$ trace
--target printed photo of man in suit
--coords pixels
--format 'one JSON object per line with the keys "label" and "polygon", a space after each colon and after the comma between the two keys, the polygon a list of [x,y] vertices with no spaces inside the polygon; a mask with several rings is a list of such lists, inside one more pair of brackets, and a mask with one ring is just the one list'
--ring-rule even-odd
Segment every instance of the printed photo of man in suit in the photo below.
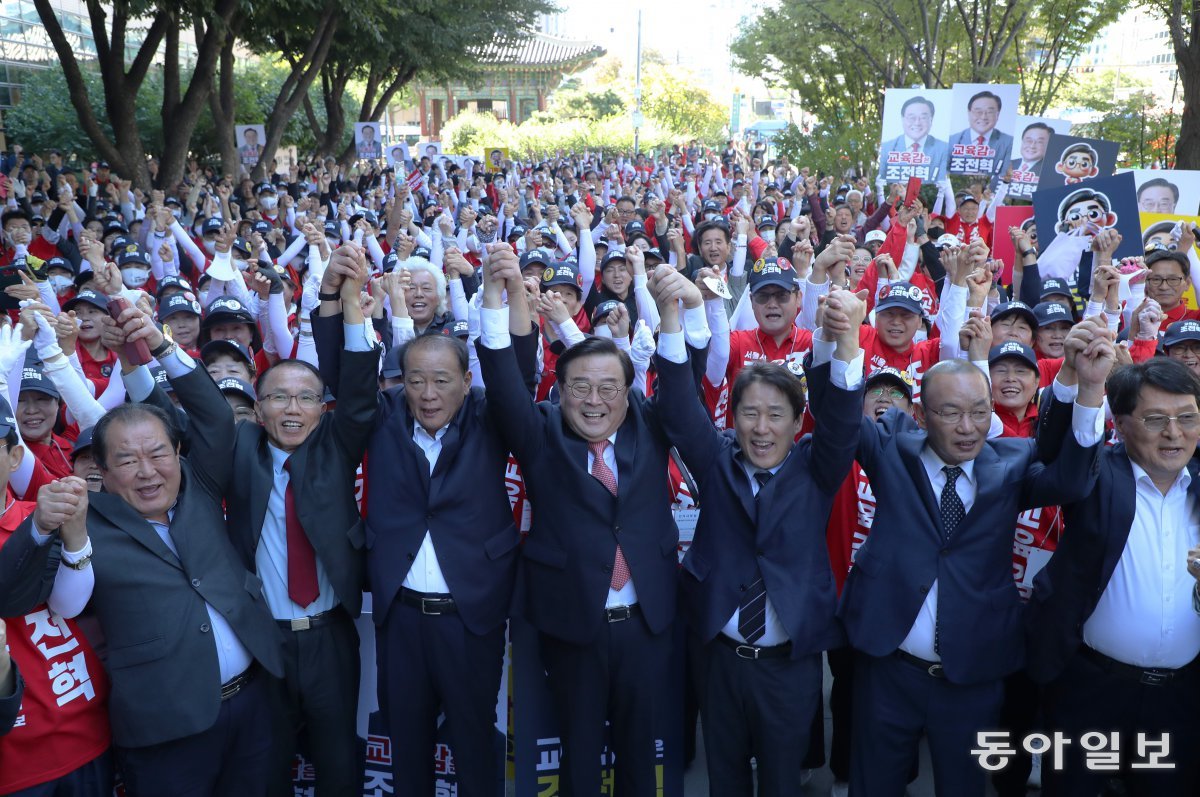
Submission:
{"label": "printed photo of man in suit", "polygon": [[1018,197],[1029,197],[1036,190],[1043,162],[1053,129],[1044,122],[1033,122],[1026,127],[1022,134],[1020,149],[1020,157],[1012,159],[1009,163],[1011,174],[1011,185],[1009,189],[1009,196]]}
{"label": "printed photo of man in suit", "polygon": [[997,175],[1003,172],[1009,165],[1013,143],[1013,136],[996,129],[1002,107],[1002,100],[996,93],[986,90],[977,93],[970,98],[967,105],[968,128],[952,136],[950,141],[951,151],[950,171],[954,173]]}
{"label": "printed photo of man in suit", "polygon": [[924,182],[935,182],[946,174],[949,145],[929,134],[936,111],[934,102],[922,96],[914,96],[905,101],[901,108],[902,135],[881,145],[879,171],[884,182],[902,182],[913,176],[921,177]]}

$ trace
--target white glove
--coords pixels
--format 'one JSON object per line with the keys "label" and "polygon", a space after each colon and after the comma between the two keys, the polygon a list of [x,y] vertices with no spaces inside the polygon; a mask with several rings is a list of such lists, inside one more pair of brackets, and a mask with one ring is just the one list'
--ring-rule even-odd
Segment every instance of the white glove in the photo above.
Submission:
{"label": "white glove", "polygon": [[25,353],[33,342],[22,338],[23,324],[19,322],[14,326],[6,326],[0,327],[0,375],[8,375],[17,363],[24,360]]}
{"label": "white glove", "polygon": [[1161,307],[1157,301],[1150,299],[1138,314],[1139,328],[1137,336],[1138,340],[1152,340],[1157,338],[1159,328],[1164,316]]}
{"label": "white glove", "polygon": [[63,353],[58,343],[56,331],[41,313],[35,313],[34,317],[38,328],[34,338],[33,344],[40,358],[44,361],[56,358]]}
{"label": "white glove", "polygon": [[643,362],[648,363],[655,350],[655,342],[653,334],[645,320],[639,319],[635,328],[631,346],[631,359],[635,362]]}

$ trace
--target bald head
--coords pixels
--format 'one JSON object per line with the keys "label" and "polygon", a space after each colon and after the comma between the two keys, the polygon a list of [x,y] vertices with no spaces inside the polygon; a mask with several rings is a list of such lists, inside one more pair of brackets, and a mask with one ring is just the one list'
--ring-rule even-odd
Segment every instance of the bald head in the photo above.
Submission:
{"label": "bald head", "polygon": [[985,399],[990,396],[990,385],[987,375],[971,362],[961,359],[942,360],[929,369],[924,376],[921,383],[922,403],[936,408],[939,395],[939,384],[952,377],[961,378],[968,382],[977,381],[981,397]]}
{"label": "bald head", "polygon": [[988,378],[979,368],[964,360],[948,360],[939,363],[929,370],[923,379],[921,402],[917,409],[916,419],[926,429],[928,446],[946,465],[959,465],[976,457],[985,443],[990,424],[992,403]]}

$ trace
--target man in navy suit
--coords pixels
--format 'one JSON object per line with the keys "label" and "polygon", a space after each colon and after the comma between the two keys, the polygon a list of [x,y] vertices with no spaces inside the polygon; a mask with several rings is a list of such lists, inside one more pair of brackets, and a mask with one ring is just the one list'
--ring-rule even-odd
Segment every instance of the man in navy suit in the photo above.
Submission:
{"label": "man in navy suit", "polygon": [[[561,779],[566,796],[580,797],[599,793],[606,720],[610,721],[617,795],[653,794],[660,784],[676,780],[681,773],[655,770],[662,758],[655,741],[662,736],[672,678],[669,669],[676,609],[678,532],[672,516],[667,467],[670,445],[662,429],[661,405],[632,390],[633,366],[627,355],[607,338],[589,338],[567,349],[557,360],[556,377],[562,405],[532,402],[519,372],[498,290],[484,293],[478,354],[488,400],[505,420],[500,431],[520,463],[533,510],[531,530],[522,550],[522,570],[515,607],[539,631],[539,646],[559,724],[563,748]],[[517,257],[509,246],[489,245],[488,280],[508,283],[510,295],[522,290]],[[701,320],[690,340],[694,348],[708,345],[702,306],[691,312]]]}
{"label": "man in navy suit", "polygon": [[869,797],[891,797],[903,794],[921,735],[928,735],[938,793],[966,797],[985,793],[984,771],[971,755],[977,732],[998,726],[1004,677],[1024,665],[1022,607],[1012,575],[1012,529],[1021,510],[1084,497],[1094,484],[1102,426],[1103,380],[1116,357],[1102,317],[1082,323],[1096,339],[1070,359],[1079,375],[1079,387],[1057,382],[1053,388],[1062,401],[1075,398],[1071,428],[1053,464],[1039,462],[1036,441],[1025,439],[986,439],[993,412],[988,377],[966,360],[946,360],[928,371],[917,416],[921,430],[900,410],[889,410],[877,424],[865,419],[857,458],[869,477],[880,511],[847,579],[839,611],[857,656],[854,691],[851,793]]}
{"label": "man in navy suit", "polygon": [[[1066,748],[1063,768],[1043,767],[1043,789],[1047,797],[1095,795],[1116,772],[1096,769],[1091,759],[1111,754],[1121,764],[1129,794],[1168,797],[1200,794],[1200,724],[1200,525],[1197,520],[1198,465],[1194,457],[1200,437],[1200,380],[1183,365],[1164,357],[1119,369],[1108,381],[1108,399],[1121,442],[1101,453],[1099,478],[1090,496],[1063,505],[1067,530],[1053,557],[1036,578],[1031,599],[1029,673],[1042,684],[1046,728],[1061,732],[1073,743]],[[1049,426],[1062,426],[1062,407],[1054,406],[1042,423]],[[1156,748],[1172,769],[1145,768]]]}
{"label": "man in navy suit", "polygon": [[1009,165],[1014,137],[995,128],[1003,105],[999,96],[989,91],[981,91],[970,98],[967,106],[969,127],[951,137],[950,169],[951,173],[965,173],[997,175],[1002,174]]}
{"label": "man in navy suit", "polygon": [[903,134],[895,139],[882,144],[880,150],[879,176],[882,182],[902,182],[913,176],[921,177],[924,182],[936,182],[946,176],[949,148],[947,143],[929,134],[935,113],[935,108],[932,102],[921,96],[915,96],[908,99],[901,107]]}
{"label": "man in navy suit", "polygon": [[[661,313],[658,399],[674,411],[663,418],[664,427],[698,485],[702,509],[695,537],[683,564],[682,601],[690,625],[704,646],[694,663],[702,713],[710,792],[725,797],[753,797],[755,771],[759,796],[778,797],[802,791],[803,753],[809,746],[810,724],[797,719],[813,716],[820,706],[823,650],[844,644],[844,636],[835,618],[836,594],[824,533],[834,497],[849,470],[857,446],[862,399],[862,355],[857,336],[866,311],[865,301],[844,290],[829,295],[825,307],[825,326],[814,339],[813,361],[806,371],[816,414],[816,431],[798,441],[805,402],[802,384],[786,367],[757,362],[740,371],[732,389],[731,409],[734,429],[717,432],[693,386],[680,325],[678,305],[702,307],[699,289],[674,270],[657,270],[651,280]],[[830,334],[833,322],[843,323],[838,336]]]}

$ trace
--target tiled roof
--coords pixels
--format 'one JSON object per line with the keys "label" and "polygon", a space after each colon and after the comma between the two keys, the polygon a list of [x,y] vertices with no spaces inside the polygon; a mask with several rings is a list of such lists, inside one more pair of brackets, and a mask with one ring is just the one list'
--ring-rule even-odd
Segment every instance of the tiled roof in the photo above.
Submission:
{"label": "tiled roof", "polygon": [[604,48],[590,42],[567,40],[539,33],[532,32],[526,36],[495,40],[478,54],[483,66],[494,67],[529,66],[550,67],[562,66],[595,59],[605,54]]}

